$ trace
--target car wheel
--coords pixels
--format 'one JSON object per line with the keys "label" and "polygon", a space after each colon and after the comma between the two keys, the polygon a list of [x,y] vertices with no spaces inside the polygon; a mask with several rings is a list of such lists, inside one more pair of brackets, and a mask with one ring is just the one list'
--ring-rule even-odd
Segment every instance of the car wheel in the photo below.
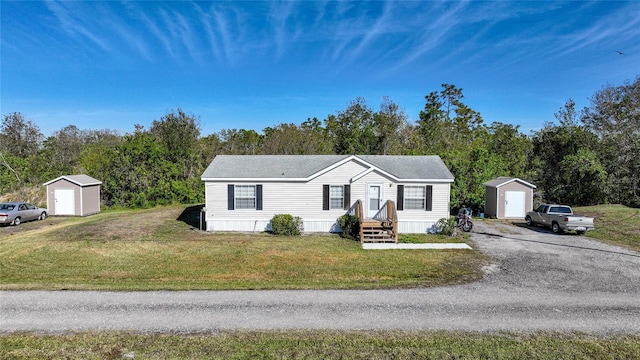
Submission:
{"label": "car wheel", "polygon": [[559,224],[556,222],[555,221],[552,225],[552,231],[557,234],[561,232],[561,230]]}
{"label": "car wheel", "polygon": [[526,216],[525,220],[527,225],[528,226],[532,226],[533,222],[532,224],[532,220],[530,216]]}
{"label": "car wheel", "polygon": [[39,218],[39,220],[45,220],[47,218],[47,214],[46,212],[42,212]]}
{"label": "car wheel", "polygon": [[21,219],[20,217],[16,217],[12,223],[15,227],[16,226],[21,224]]}

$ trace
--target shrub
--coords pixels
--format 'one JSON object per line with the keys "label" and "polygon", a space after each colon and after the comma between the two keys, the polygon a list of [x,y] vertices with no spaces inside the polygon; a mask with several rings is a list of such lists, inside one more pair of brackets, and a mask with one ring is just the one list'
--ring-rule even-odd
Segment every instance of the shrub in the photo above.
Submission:
{"label": "shrub", "polygon": [[359,222],[359,218],[355,215],[345,214],[339,218],[339,224],[342,231],[341,236],[348,239],[357,240],[359,236],[360,226]]}
{"label": "shrub", "polygon": [[271,220],[271,230],[274,235],[282,235],[287,236],[296,235],[300,235],[304,228],[302,219],[299,217],[294,217],[289,214],[276,214]]}
{"label": "shrub", "polygon": [[450,217],[448,218],[442,218],[437,222],[436,226],[438,230],[438,233],[449,236],[453,236],[455,234],[456,228],[456,223],[454,218]]}

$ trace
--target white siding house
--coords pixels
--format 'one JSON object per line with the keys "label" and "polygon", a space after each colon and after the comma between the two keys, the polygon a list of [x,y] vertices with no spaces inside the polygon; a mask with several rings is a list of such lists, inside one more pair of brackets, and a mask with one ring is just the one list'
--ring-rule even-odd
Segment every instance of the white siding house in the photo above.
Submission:
{"label": "white siding house", "polygon": [[397,205],[399,233],[417,233],[432,232],[438,220],[450,215],[450,188],[454,178],[439,156],[328,155],[217,155],[210,164],[201,177],[205,184],[205,221],[207,231],[264,231],[270,229],[270,219],[277,214],[289,214],[302,218],[305,232],[340,232],[337,221],[358,200],[362,201],[365,217],[372,217],[385,201],[392,200]]}

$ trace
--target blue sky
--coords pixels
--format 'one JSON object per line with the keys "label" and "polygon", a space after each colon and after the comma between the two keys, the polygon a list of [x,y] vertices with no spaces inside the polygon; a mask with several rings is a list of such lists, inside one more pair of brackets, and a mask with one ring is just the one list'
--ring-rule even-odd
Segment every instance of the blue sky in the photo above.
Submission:
{"label": "blue sky", "polygon": [[1,81],[0,106],[2,116],[17,111],[35,122],[46,136],[70,123],[84,129],[113,129],[132,133],[135,123],[148,127],[152,121],[178,107],[199,117],[203,136],[228,128],[261,130],[279,123],[300,123],[313,116],[321,120],[343,109],[357,97],[364,97],[375,111],[385,95],[402,107],[412,122],[416,120],[429,92],[440,90],[442,82],[462,87],[466,103],[481,114],[487,124],[496,121],[518,125],[525,135],[547,123],[570,97],[581,108],[588,105],[588,99],[605,85],[620,85],[640,75],[640,2],[592,1],[551,2],[506,1],[342,2],[310,1],[295,2],[87,1],[0,1],[1,24]]}

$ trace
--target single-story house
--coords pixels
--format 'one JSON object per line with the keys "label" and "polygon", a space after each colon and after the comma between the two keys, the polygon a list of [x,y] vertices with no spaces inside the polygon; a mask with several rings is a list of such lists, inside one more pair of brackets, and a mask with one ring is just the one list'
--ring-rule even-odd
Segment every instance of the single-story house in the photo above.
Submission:
{"label": "single-story house", "polygon": [[330,155],[217,155],[200,178],[205,184],[205,226],[207,231],[270,231],[270,219],[277,214],[290,214],[303,220],[305,232],[335,232],[340,231],[337,219],[348,212],[356,204],[361,204],[363,218],[374,218],[390,199],[397,212],[397,230],[401,233],[422,233],[434,231],[437,220],[450,216],[450,190],[454,177],[439,156]]}
{"label": "single-story house", "polygon": [[102,182],[87,175],[68,175],[66,176],[61,176],[44,184],[47,188],[47,204],[49,215],[72,216],[86,216],[98,213],[100,212],[100,190]]}
{"label": "single-story house", "polygon": [[485,189],[485,209],[484,213],[486,217],[494,217],[500,219],[524,219],[526,212],[533,209],[533,194],[536,186],[519,178],[507,177],[499,177],[484,183]]}

